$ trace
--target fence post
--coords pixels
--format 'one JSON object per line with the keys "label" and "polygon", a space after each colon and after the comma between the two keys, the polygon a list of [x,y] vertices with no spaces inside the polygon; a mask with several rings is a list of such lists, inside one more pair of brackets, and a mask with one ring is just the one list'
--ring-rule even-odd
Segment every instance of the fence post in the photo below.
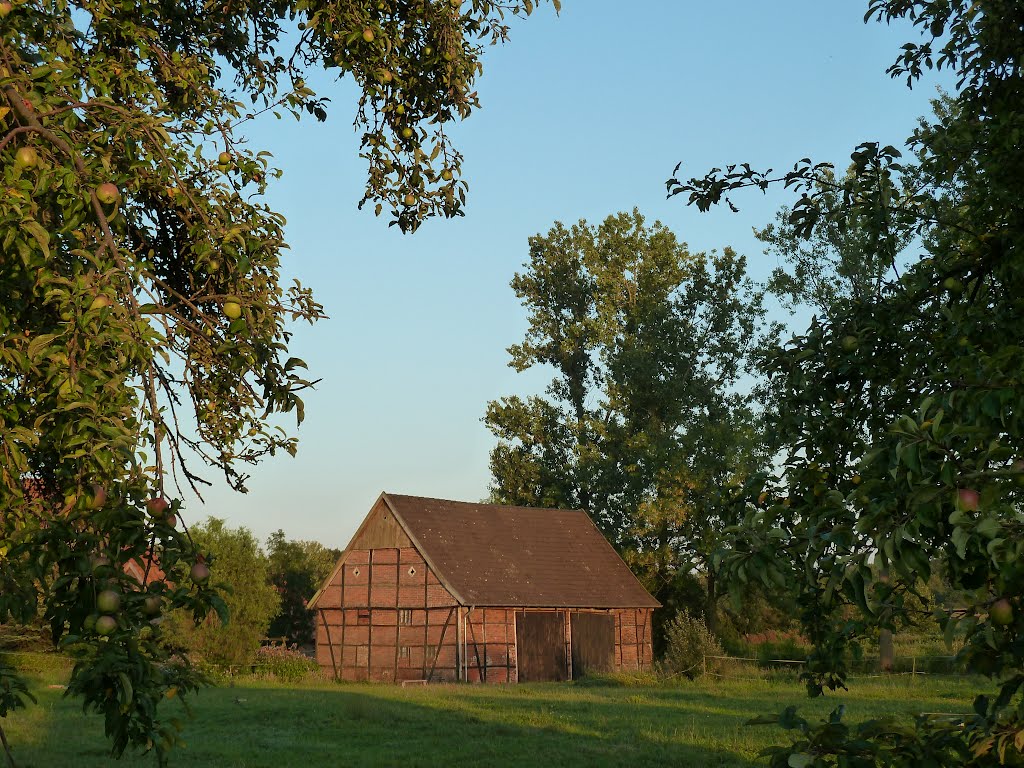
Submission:
{"label": "fence post", "polygon": [[702,676],[707,676],[707,666],[706,661],[707,657],[706,654],[702,654]]}
{"label": "fence post", "polygon": [[912,676],[916,676],[916,656],[912,656]]}

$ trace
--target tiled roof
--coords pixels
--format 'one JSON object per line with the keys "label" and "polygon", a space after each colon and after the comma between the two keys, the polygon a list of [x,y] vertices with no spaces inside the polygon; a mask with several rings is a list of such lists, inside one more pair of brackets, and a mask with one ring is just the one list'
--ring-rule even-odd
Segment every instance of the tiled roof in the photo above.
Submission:
{"label": "tiled roof", "polygon": [[623,608],[630,607],[657,607],[661,604],[648,593],[589,518],[582,510],[562,510],[470,503],[384,493],[383,498],[443,582],[467,605],[502,606]]}

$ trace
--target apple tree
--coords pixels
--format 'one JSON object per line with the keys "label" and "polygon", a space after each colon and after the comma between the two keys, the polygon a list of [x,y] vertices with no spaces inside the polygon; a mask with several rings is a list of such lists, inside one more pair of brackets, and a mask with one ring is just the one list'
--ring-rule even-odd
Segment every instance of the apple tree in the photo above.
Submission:
{"label": "apple tree", "polygon": [[[78,659],[67,691],[102,716],[116,756],[129,747],[155,751],[162,762],[177,730],[157,704],[194,688],[200,680],[186,663],[171,663],[159,619],[168,609],[189,609],[198,620],[224,603],[208,585],[211,562],[203,562],[179,515],[184,488],[202,492],[206,472],[218,472],[238,491],[245,488],[245,468],[271,453],[296,451],[295,441],[281,426],[283,413],[302,419],[303,362],[288,355],[289,322],[318,320],[323,312],[307,288],[280,280],[285,221],[262,198],[277,172],[268,154],[246,142],[247,125],[277,115],[327,117],[327,99],[306,85],[312,67],[354,80],[361,90],[354,116],[368,170],[364,200],[404,231],[414,231],[428,216],[461,216],[466,187],[447,128],[479,105],[474,87],[484,46],[507,38],[507,15],[531,13],[533,0],[274,0],[234,0],[217,6],[161,0],[5,0],[0,3],[0,498],[0,622],[28,622],[41,610],[57,644]],[[5,690],[20,690],[9,669],[0,668]],[[0,716],[22,698],[0,700]],[[129,574],[131,562],[142,565],[142,576]]]}
{"label": "apple tree", "polygon": [[770,358],[771,387],[786,405],[777,424],[785,446],[781,489],[759,507],[753,498],[724,561],[725,570],[738,580],[781,578],[797,588],[805,631],[816,647],[805,674],[811,694],[843,688],[862,639],[877,628],[892,630],[921,620],[919,585],[942,560],[952,586],[967,596],[966,604],[931,606],[949,641],[962,640],[961,661],[991,681],[968,713],[949,718],[921,716],[913,725],[873,721],[854,727],[844,724],[840,707],[825,724],[810,724],[791,710],[771,720],[799,732],[794,744],[770,750],[772,766],[1017,765],[1024,759],[1024,358],[1019,336],[1024,320],[1024,208],[1020,180],[1024,175],[1021,53],[1024,49],[1024,10],[1018,2],[870,0],[865,20],[910,20],[922,39],[905,44],[889,72],[913,87],[927,68],[950,68],[958,77],[956,94],[938,102],[935,118],[921,121],[903,150],[865,142],[853,152],[851,173],[821,193],[826,167],[804,159],[783,175],[736,165],[688,180],[677,175],[668,182],[669,195],[682,194],[701,209],[730,199],[743,188],[781,183],[799,192],[788,219],[796,234],[811,238],[835,222],[857,218],[866,273],[882,262],[890,265],[875,290],[834,295],[828,312]]}

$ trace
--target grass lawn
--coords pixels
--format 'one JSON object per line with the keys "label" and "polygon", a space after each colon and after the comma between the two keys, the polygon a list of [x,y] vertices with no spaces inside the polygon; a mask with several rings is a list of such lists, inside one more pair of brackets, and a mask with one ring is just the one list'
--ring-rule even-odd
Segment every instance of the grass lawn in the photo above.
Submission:
{"label": "grass lawn", "polygon": [[[316,683],[289,685],[255,681],[207,690],[191,699],[194,715],[184,731],[188,747],[172,755],[171,765],[261,768],[317,768],[321,766],[558,766],[748,766],[763,746],[784,741],[783,731],[772,727],[743,725],[746,718],[797,704],[804,715],[823,716],[839,703],[845,703],[851,721],[886,715],[909,715],[916,712],[967,712],[980,681],[947,677],[854,680],[849,693],[816,701],[807,700],[799,683],[707,678],[670,687],[605,684],[537,684],[517,686],[443,685],[404,688],[383,685]],[[82,767],[116,765],[108,755],[100,718],[83,716],[78,705],[47,685],[60,681],[60,673],[51,671],[34,678],[39,705],[11,715],[4,724],[21,768]],[[120,765],[155,765],[154,758],[128,754]]]}

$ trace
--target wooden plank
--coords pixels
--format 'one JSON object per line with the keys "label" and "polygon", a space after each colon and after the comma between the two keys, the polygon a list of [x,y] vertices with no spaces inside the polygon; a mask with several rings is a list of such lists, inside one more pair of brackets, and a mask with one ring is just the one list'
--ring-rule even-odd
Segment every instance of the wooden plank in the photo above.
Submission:
{"label": "wooden plank", "polygon": [[[469,632],[473,639],[474,654],[476,659],[477,669],[482,681],[486,683],[486,665],[481,665],[479,650],[473,627],[472,621],[468,619],[468,613],[467,615],[467,620]],[[485,659],[486,657],[486,646],[485,648]],[[467,670],[468,668],[468,659],[467,661]]]}
{"label": "wooden plank", "polygon": [[[368,635],[366,667],[367,679],[371,677],[371,659],[373,643],[373,618],[372,607],[369,607],[370,619],[368,629]],[[373,550],[369,549],[369,561],[367,566],[368,592],[368,605],[372,606],[372,602],[369,598],[372,589],[374,565],[373,564]]]}
{"label": "wooden plank", "polygon": [[399,548],[396,548],[395,559],[395,581],[396,585],[395,594],[395,632],[396,638],[394,656],[394,667],[395,679],[398,680],[400,639],[399,637],[400,633],[399,629],[401,617],[399,609],[399,591],[398,584],[400,579],[401,563],[401,553]]}
{"label": "wooden plank", "polygon": [[565,622],[564,611],[516,611],[516,636],[518,675],[519,682],[550,681],[563,681],[567,679],[567,664],[565,644]]}
{"label": "wooden plank", "polygon": [[611,671],[615,665],[615,620],[613,615],[606,613],[582,612],[572,612],[570,624],[572,628],[571,643],[571,660],[574,680],[584,677],[589,673]]}
{"label": "wooden plank", "polygon": [[350,543],[347,549],[372,549],[407,548],[413,545],[386,503],[378,502]]}

